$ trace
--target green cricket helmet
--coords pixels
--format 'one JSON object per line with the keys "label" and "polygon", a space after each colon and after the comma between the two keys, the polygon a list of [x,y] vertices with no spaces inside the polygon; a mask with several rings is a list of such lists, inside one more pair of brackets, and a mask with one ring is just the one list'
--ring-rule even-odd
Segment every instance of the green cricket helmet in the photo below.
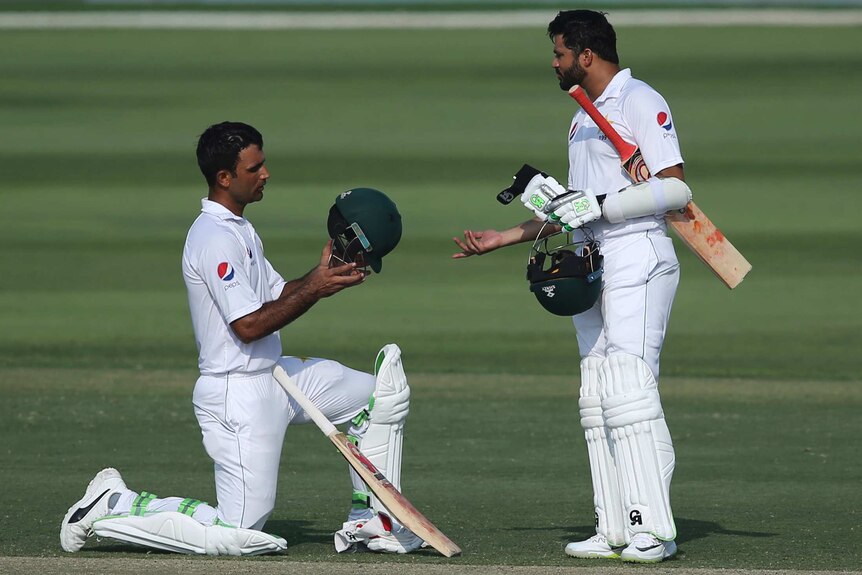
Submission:
{"label": "green cricket helmet", "polygon": [[329,235],[333,240],[333,256],[345,262],[355,262],[361,267],[370,266],[375,273],[380,273],[382,265],[382,258],[393,250],[399,243],[402,233],[401,216],[394,202],[381,191],[371,188],[354,188],[338,195],[329,212],[327,226]]}
{"label": "green cricket helmet", "polygon": [[600,253],[598,245],[592,238],[584,238],[578,241],[573,241],[571,232],[562,232],[536,241],[533,246],[527,268],[527,278],[530,283],[530,288],[539,302],[547,311],[559,316],[573,316],[584,312],[591,308],[598,299],[601,291],[603,268],[603,257]]}

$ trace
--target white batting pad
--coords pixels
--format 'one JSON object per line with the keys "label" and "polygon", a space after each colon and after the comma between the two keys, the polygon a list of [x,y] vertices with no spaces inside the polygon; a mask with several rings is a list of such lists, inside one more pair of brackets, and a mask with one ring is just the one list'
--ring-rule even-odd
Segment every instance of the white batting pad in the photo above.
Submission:
{"label": "white batting pad", "polygon": [[142,516],[129,516],[109,517],[96,521],[93,525],[93,530],[98,537],[106,537],[133,544],[182,554],[219,555],[255,555],[286,550],[287,544],[284,539],[256,530],[230,527],[219,525],[206,526],[189,516],[178,512],[161,512]]}
{"label": "white batting pad", "polygon": [[[405,421],[409,411],[410,390],[402,365],[400,348],[394,344],[388,344],[379,351],[375,364],[376,384],[371,407],[369,411],[369,426],[358,442],[359,448],[396,488],[400,491],[403,432]],[[373,495],[370,504],[375,511],[390,513]]]}
{"label": "white batting pad", "polygon": [[596,532],[604,536],[612,547],[624,546],[627,542],[624,518],[620,496],[618,473],[611,451],[609,433],[603,418],[599,388],[600,382],[600,369],[603,362],[602,358],[588,356],[580,362],[581,381],[579,405],[580,411],[580,422],[585,434],[593,486]]}
{"label": "white batting pad", "polygon": [[646,363],[637,356],[624,353],[611,353],[602,365],[600,375],[602,382],[602,408],[605,422],[610,431],[612,447],[620,478],[627,529],[630,536],[636,533],[650,533],[663,540],[673,540],[677,536],[671,509],[669,493],[675,461],[673,445],[664,417],[655,378]]}

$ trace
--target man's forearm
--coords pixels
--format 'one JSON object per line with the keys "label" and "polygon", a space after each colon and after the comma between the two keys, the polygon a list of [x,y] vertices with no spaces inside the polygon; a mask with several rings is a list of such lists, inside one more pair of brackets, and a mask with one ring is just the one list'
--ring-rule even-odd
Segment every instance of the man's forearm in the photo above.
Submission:
{"label": "man's forearm", "polygon": [[684,182],[685,180],[683,164],[677,164],[677,165],[666,168],[660,171],[655,175],[658,177],[674,177]]}
{"label": "man's forearm", "polygon": [[306,275],[302,278],[290,281],[284,287],[278,299],[264,304],[257,310],[233,322],[231,326],[239,338],[246,344],[271,334],[281,329],[302,315],[320,299],[314,294],[305,281]]}
{"label": "man's forearm", "polygon": [[301,286],[303,282],[306,278],[310,272],[307,273],[307,274],[299,278],[288,281],[284,286],[278,298],[286,297],[288,296]]}
{"label": "man's forearm", "polygon": [[559,225],[543,222],[536,218],[526,221],[521,224],[503,232],[505,245],[512,245],[529,241],[535,241],[541,232],[541,237],[545,237],[554,233],[561,231],[561,227]]}

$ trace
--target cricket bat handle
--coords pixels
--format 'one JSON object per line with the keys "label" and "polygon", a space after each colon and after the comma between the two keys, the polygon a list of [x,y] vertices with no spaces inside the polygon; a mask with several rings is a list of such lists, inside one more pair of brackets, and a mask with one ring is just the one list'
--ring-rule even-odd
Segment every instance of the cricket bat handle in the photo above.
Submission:
{"label": "cricket bat handle", "polygon": [[285,390],[300,406],[309,416],[324,434],[328,436],[338,433],[337,429],[313,403],[309,400],[280,365],[276,364],[273,370],[273,375],[277,381]]}
{"label": "cricket bat handle", "polygon": [[616,150],[625,169],[636,183],[650,179],[650,173],[637,146],[626,142],[616,131],[609,122],[598,110],[581,87],[577,85],[569,90],[570,96],[575,99],[581,107],[596,124],[599,129],[608,139]]}
{"label": "cricket bat handle", "polygon": [[607,119],[601,115],[584,90],[578,84],[569,90],[570,96],[576,100],[581,107],[590,117],[607,137],[618,153],[620,157],[624,162],[631,158],[638,147],[625,141],[611,126]]}

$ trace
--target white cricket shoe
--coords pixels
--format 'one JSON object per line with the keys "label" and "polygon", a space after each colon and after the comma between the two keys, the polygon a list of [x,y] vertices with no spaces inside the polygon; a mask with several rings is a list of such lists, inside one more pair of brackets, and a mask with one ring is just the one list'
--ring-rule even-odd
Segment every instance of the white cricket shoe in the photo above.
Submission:
{"label": "white cricket shoe", "polygon": [[677,547],[674,541],[663,541],[648,533],[636,533],[633,537],[631,543],[621,552],[620,557],[623,561],[629,562],[646,563],[653,563],[660,562],[674,555],[677,551]]}
{"label": "white cricket shoe", "polygon": [[81,549],[91,532],[94,521],[108,514],[108,502],[112,493],[125,490],[126,486],[119,472],[112,468],[106,468],[97,473],[88,485],[83,497],[70,508],[62,521],[60,533],[60,543],[64,551],[75,552]]}
{"label": "white cricket shoe", "polygon": [[336,551],[340,553],[352,549],[360,542],[370,550],[377,552],[403,554],[411,552],[421,547],[424,542],[407,528],[399,524],[384,513],[377,513],[373,518],[348,521],[343,524],[342,529],[335,533],[334,540]]}
{"label": "white cricket shoe", "polygon": [[611,547],[604,535],[597,534],[583,541],[573,542],[566,545],[565,550],[566,554],[573,557],[587,559],[595,559],[599,558],[616,559],[620,557],[619,553],[624,548],[620,547]]}

